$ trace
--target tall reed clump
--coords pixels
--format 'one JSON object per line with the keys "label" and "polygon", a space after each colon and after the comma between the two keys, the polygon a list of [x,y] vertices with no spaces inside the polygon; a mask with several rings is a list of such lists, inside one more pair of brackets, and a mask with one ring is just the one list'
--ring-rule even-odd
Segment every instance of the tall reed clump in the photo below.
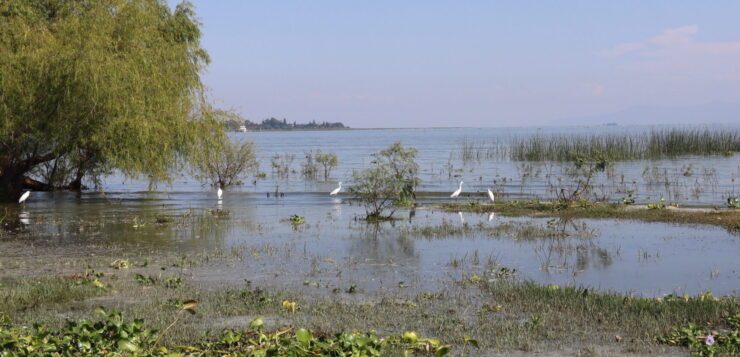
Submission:
{"label": "tall reed clump", "polygon": [[740,152],[740,131],[735,129],[718,129],[672,128],[641,133],[627,133],[576,135],[537,135],[521,138],[514,138],[511,144],[510,159],[517,161],[571,161],[580,156],[602,155],[611,161],[620,160],[655,159],[670,158],[685,155],[731,155],[735,152]]}

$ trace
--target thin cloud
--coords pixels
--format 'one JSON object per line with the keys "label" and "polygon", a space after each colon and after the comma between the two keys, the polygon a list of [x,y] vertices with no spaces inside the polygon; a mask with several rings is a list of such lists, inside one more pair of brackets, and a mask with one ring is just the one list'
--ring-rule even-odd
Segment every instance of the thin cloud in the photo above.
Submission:
{"label": "thin cloud", "polygon": [[[696,37],[699,31],[699,25],[690,25],[666,29],[661,33],[644,41],[618,44],[610,49],[600,51],[595,54],[605,57],[616,58],[625,57],[618,66],[622,69],[636,71],[641,71],[656,74],[662,73],[672,75],[676,78],[692,77],[726,79],[731,78],[736,71],[736,66],[740,59],[740,41],[720,42],[699,41]],[[624,56],[631,53],[629,57]]]}
{"label": "thin cloud", "polygon": [[625,43],[619,44],[610,49],[604,50],[597,52],[597,55],[607,57],[616,57],[643,49],[647,47],[646,43],[636,42],[631,42],[629,43]]}

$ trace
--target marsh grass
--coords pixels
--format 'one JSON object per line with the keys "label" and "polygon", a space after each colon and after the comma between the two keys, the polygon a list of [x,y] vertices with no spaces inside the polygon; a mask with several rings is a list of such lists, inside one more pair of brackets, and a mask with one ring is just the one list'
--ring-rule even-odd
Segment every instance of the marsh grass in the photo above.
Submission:
{"label": "marsh grass", "polygon": [[500,222],[492,226],[488,226],[482,223],[474,225],[453,223],[447,220],[443,220],[440,224],[436,225],[420,226],[413,226],[400,231],[401,235],[407,235],[418,238],[427,239],[443,239],[453,237],[478,238],[491,237],[489,238],[509,237],[519,239],[527,240],[574,237],[579,238],[593,238],[595,233],[584,226],[569,225],[565,222],[555,222],[551,224],[543,225],[530,222]]}
{"label": "marsh grass", "polygon": [[671,158],[686,155],[731,155],[735,152],[740,152],[740,131],[728,129],[718,130],[719,129],[672,128],[640,133],[619,133],[580,135],[538,135],[512,139],[509,157],[515,161],[572,161],[581,156],[603,155],[610,160],[626,160]]}
{"label": "marsh grass", "polygon": [[564,207],[555,203],[535,201],[510,201],[491,204],[469,204],[446,203],[436,206],[448,212],[470,212],[483,213],[496,212],[505,216],[520,217],[524,216],[533,217],[549,217],[569,219],[580,218],[603,219],[629,219],[647,222],[655,222],[689,224],[705,224],[723,227],[732,233],[740,233],[740,210],[735,209],[725,210],[693,209],[681,209],[677,208],[665,209],[649,209],[645,206],[611,204],[607,203],[582,201],[577,205],[569,207]]}
{"label": "marsh grass", "polygon": [[[738,312],[739,306],[735,298],[688,298],[658,299],[634,297],[608,292],[596,292],[582,288],[546,286],[524,281],[492,271],[457,281],[448,281],[448,287],[440,291],[420,293],[414,297],[387,294],[380,297],[364,297],[354,294],[352,299],[331,295],[310,299],[297,290],[263,290],[249,285],[208,288],[187,281],[179,288],[173,289],[157,284],[145,287],[137,285],[131,276],[123,274],[116,279],[103,279],[108,289],[88,291],[88,287],[70,285],[62,278],[50,278],[51,292],[38,288],[38,282],[19,282],[4,285],[0,290],[5,302],[3,314],[9,315],[11,326],[28,326],[37,322],[60,327],[66,319],[92,319],[97,306],[120,310],[130,319],[143,318],[146,328],[161,330],[170,324],[185,302],[191,299],[198,300],[197,315],[185,315],[162,340],[163,346],[176,346],[204,340],[209,329],[215,334],[225,328],[246,329],[255,318],[261,317],[267,330],[272,331],[299,326],[309,328],[315,336],[345,331],[376,331],[380,336],[412,331],[457,345],[456,352],[471,337],[479,341],[481,350],[469,350],[470,355],[482,354],[486,351],[539,351],[566,350],[585,345],[618,354],[622,352],[677,352],[674,348],[656,343],[656,337],[668,334],[673,326],[681,326],[691,323],[722,329],[724,318]],[[296,302],[296,309],[285,309],[285,301]],[[620,344],[613,341],[616,335],[625,338]]]}

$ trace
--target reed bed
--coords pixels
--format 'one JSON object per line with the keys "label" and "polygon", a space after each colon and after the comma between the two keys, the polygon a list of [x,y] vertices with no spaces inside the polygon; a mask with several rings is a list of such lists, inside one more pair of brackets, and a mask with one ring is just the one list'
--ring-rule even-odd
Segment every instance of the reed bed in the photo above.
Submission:
{"label": "reed bed", "polygon": [[512,139],[508,158],[514,161],[571,161],[578,156],[591,156],[595,154],[603,155],[612,160],[627,160],[671,158],[686,155],[731,155],[735,152],[740,152],[740,131],[735,129],[701,129],[673,128],[640,133],[597,134],[585,135],[538,135]]}

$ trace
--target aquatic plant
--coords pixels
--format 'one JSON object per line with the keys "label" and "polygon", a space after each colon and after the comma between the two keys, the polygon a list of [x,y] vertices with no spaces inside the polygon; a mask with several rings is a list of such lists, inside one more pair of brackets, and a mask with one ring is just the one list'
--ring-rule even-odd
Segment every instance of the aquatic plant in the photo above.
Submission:
{"label": "aquatic plant", "polygon": [[320,164],[323,174],[324,180],[327,180],[330,176],[332,170],[338,166],[338,156],[334,153],[323,153],[321,149],[315,150],[304,152],[305,159],[306,161],[302,164],[302,168],[301,172],[304,178],[315,180],[317,177],[320,169],[319,166]]}
{"label": "aquatic plant", "polygon": [[586,199],[584,196],[591,192],[592,188],[591,182],[593,178],[597,173],[604,172],[612,162],[601,152],[597,152],[589,155],[590,156],[576,155],[573,159],[573,167],[569,170],[569,174],[574,180],[576,184],[565,185],[561,186],[557,191],[556,197],[558,206],[562,208],[573,206],[574,201]]}
{"label": "aquatic plant", "polygon": [[727,207],[731,208],[740,209],[740,200],[735,196],[728,196],[726,200],[726,203]]}
{"label": "aquatic plant", "polygon": [[[322,333],[315,337],[311,331],[301,328],[270,332],[263,331],[264,323],[261,318],[254,319],[247,330],[241,331],[230,329],[223,330],[218,337],[192,342],[188,345],[170,348],[158,347],[160,341],[185,313],[195,314],[196,301],[191,300],[183,303],[176,314],[175,318],[161,333],[144,327],[144,320],[125,321],[121,312],[97,308],[96,312],[101,318],[97,320],[68,321],[63,329],[54,331],[37,324],[31,329],[24,327],[12,327],[8,316],[2,315],[0,326],[0,355],[8,356],[63,355],[86,356],[114,355],[159,356],[183,355],[220,356],[382,356],[384,351],[405,351],[406,355],[419,354],[443,356],[449,353],[452,346],[443,344],[437,339],[420,338],[414,331],[382,338],[373,333],[354,332],[329,335]],[[464,342],[478,346],[473,339]]]}
{"label": "aquatic plant", "polygon": [[419,167],[415,160],[417,153],[416,148],[404,148],[400,142],[396,142],[387,149],[374,153],[370,168],[354,173],[353,177],[354,185],[350,186],[349,192],[365,206],[367,220],[381,220],[390,219],[395,211],[395,207],[409,204],[415,199],[415,190],[420,181],[418,174]]}
{"label": "aquatic plant", "polygon": [[319,149],[316,153],[316,162],[322,166],[323,172],[324,180],[327,180],[330,176],[332,170],[338,166],[339,162],[337,155],[334,153],[324,153]]}
{"label": "aquatic plant", "polygon": [[635,199],[633,197],[634,191],[632,190],[627,190],[627,196],[622,198],[622,203],[628,205],[633,204],[635,203]]}
{"label": "aquatic plant", "polygon": [[316,179],[318,172],[318,167],[315,160],[313,151],[308,151],[304,153],[305,161],[302,165],[301,173],[305,179],[309,179],[312,180]]}
{"label": "aquatic plant", "polygon": [[288,178],[292,170],[291,165],[295,159],[295,155],[286,153],[284,154],[275,154],[271,159],[271,165],[273,173],[274,174],[281,178]]}
{"label": "aquatic plant", "polygon": [[728,328],[726,329],[721,329],[716,326],[701,326],[694,323],[690,323],[685,327],[674,327],[672,333],[666,336],[661,336],[656,339],[660,342],[671,345],[688,347],[696,356],[714,356],[723,355],[732,356],[740,354],[740,313],[736,313],[727,317],[724,321]]}
{"label": "aquatic plant", "polygon": [[685,155],[715,155],[731,153],[740,151],[740,131],[726,128],[720,129],[672,128],[639,133],[614,133],[583,135],[535,135],[512,140],[509,158],[516,161],[572,161],[578,156],[588,156],[601,153],[610,160],[626,160],[670,158]]}
{"label": "aquatic plant", "polygon": [[305,218],[301,216],[294,214],[289,218],[289,222],[294,226],[297,226],[302,224],[305,223]]}

